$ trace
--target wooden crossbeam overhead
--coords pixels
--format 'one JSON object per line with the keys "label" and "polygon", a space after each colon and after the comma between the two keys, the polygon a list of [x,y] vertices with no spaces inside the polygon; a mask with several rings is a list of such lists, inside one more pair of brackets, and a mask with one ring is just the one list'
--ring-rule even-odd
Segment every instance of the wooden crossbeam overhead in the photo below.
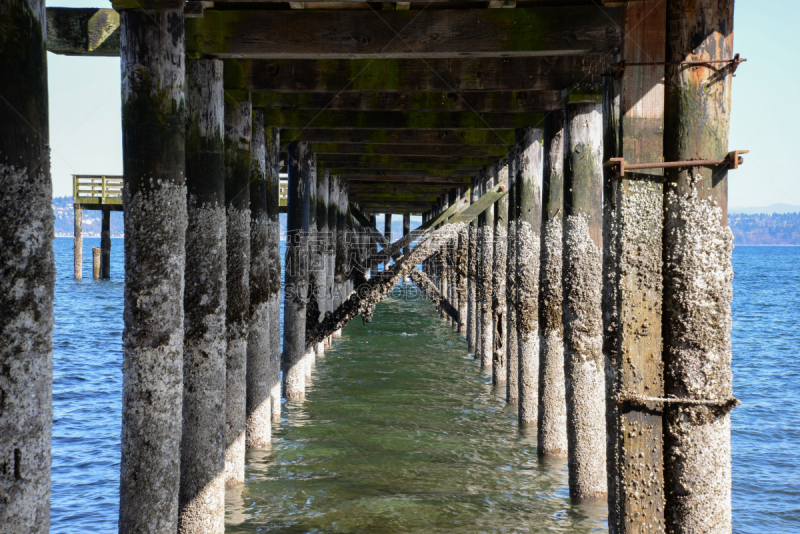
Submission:
{"label": "wooden crossbeam overhead", "polygon": [[544,115],[540,113],[491,113],[453,112],[381,111],[281,110],[267,109],[264,113],[265,124],[288,128],[303,128],[308,127],[354,129],[377,129],[381,130],[402,129],[433,129],[508,130],[534,126],[542,124]]}
{"label": "wooden crossbeam overhead", "polygon": [[413,213],[417,214],[429,210],[431,207],[432,202],[399,202],[395,203],[391,202],[370,201],[360,203],[363,211],[369,213],[383,213],[388,211],[392,213]]}
{"label": "wooden crossbeam overhead", "polygon": [[380,183],[403,183],[414,184],[418,183],[431,184],[439,184],[448,185],[452,187],[469,185],[470,181],[470,177],[448,177],[426,176],[410,176],[404,175],[400,176],[396,175],[389,176],[376,174],[342,174],[341,176],[346,179],[351,183],[362,181]]}
{"label": "wooden crossbeam overhead", "polygon": [[289,142],[294,140],[325,143],[389,144],[414,145],[425,144],[447,146],[482,146],[487,145],[507,147],[514,144],[514,132],[506,130],[376,130],[305,128],[307,129],[281,129],[281,142]]}
{"label": "wooden crossbeam overhead", "polygon": [[353,164],[357,165],[366,164],[406,165],[410,164],[419,165],[440,165],[474,167],[493,164],[497,162],[498,158],[494,157],[454,157],[446,158],[440,157],[418,156],[359,155],[317,154],[317,160],[326,164],[323,166],[340,166],[343,164]]}
{"label": "wooden crossbeam overhead", "polygon": [[343,92],[334,94],[322,93],[252,93],[253,107],[261,107],[271,109],[381,110],[416,111],[509,112],[543,112],[558,109],[563,105],[561,91],[544,91],[466,92],[434,92],[422,93],[388,92],[384,93],[370,92]]}
{"label": "wooden crossbeam overhead", "polygon": [[590,56],[566,56],[489,58],[407,59],[371,59],[341,60],[337,59],[267,60],[233,59],[225,60],[224,77],[226,89],[244,89],[254,92],[287,92],[291,93],[312,92],[394,92],[535,91],[560,90],[578,84],[599,86],[602,80],[602,69],[612,61],[610,54]]}
{"label": "wooden crossbeam overhead", "polygon": [[203,18],[186,20],[186,49],[189,56],[209,56],[221,58],[308,59],[415,58],[550,56],[605,54],[617,46],[621,38],[620,12],[618,8],[588,7],[543,7],[506,10],[466,9],[462,10],[386,11],[335,10],[325,11],[206,10]]}
{"label": "wooden crossbeam overhead", "polygon": [[[330,155],[358,155],[415,156],[419,157],[426,156],[433,162],[440,158],[444,159],[468,157],[473,158],[499,158],[507,156],[508,150],[506,146],[471,146],[467,147],[459,146],[433,145],[395,145],[344,143],[312,143],[312,151],[319,157]],[[282,149],[285,150],[287,143],[282,145]]]}
{"label": "wooden crossbeam overhead", "polygon": [[476,171],[472,170],[450,169],[444,170],[430,169],[426,168],[420,169],[374,169],[352,168],[329,168],[330,174],[343,175],[385,176],[427,177],[425,176],[436,177],[471,177],[476,175]]}
{"label": "wooden crossbeam overhead", "polygon": [[411,191],[422,190],[434,190],[451,189],[456,186],[461,186],[461,183],[448,182],[444,183],[430,182],[418,183],[420,182],[392,182],[372,180],[364,181],[359,181],[353,180],[349,185],[349,191],[364,190],[367,188],[375,188],[375,190],[384,190],[387,188],[404,188]]}

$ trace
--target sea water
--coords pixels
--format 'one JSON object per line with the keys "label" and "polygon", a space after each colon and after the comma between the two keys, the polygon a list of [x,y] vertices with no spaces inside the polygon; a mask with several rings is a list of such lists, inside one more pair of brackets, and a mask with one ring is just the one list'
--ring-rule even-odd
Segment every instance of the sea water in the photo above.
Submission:
{"label": "sea water", "polygon": [[[378,305],[373,323],[364,326],[358,318],[343,329],[343,337],[317,361],[305,403],[283,403],[283,421],[274,427],[272,449],[248,452],[245,485],[227,492],[226,532],[248,532],[601,532],[607,530],[605,503],[572,504],[568,497],[566,461],[562,459],[543,460],[537,457],[535,431],[519,431],[514,408],[505,405],[502,388],[493,388],[477,362],[467,354],[465,342],[411,286],[399,286],[393,297]],[[733,411],[733,499],[734,533],[800,532],[800,464],[795,460],[800,442],[800,358],[800,247],[737,247],[734,251],[733,351],[734,393],[744,404]],[[72,238],[55,239],[57,269],[54,342],[54,408],[51,531],[55,533],[117,532],[123,311],[123,240],[112,239],[112,279],[91,279],[91,246],[99,246],[99,239],[84,238],[84,280],[73,280]]]}

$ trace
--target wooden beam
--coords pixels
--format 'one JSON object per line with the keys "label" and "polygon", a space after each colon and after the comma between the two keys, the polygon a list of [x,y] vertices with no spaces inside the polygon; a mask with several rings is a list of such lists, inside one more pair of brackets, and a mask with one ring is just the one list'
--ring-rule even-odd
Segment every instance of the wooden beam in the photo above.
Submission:
{"label": "wooden beam", "polygon": [[295,140],[326,143],[388,144],[415,145],[423,144],[445,146],[482,146],[489,145],[505,147],[514,144],[514,132],[505,130],[492,131],[484,130],[369,130],[347,129],[328,129],[309,128],[305,129],[282,129],[281,136],[282,141],[289,142]]}
{"label": "wooden beam", "polygon": [[464,157],[481,158],[500,158],[507,155],[507,148],[503,146],[476,146],[472,147],[429,145],[381,145],[338,143],[313,143],[313,152],[321,159],[326,159],[325,155],[335,154],[340,155],[358,155],[415,156],[419,157],[424,156],[434,159],[460,158]]}
{"label": "wooden beam", "polygon": [[516,57],[470,59],[464,58],[442,59],[386,59],[350,60],[336,59],[270,60],[226,59],[224,72],[226,89],[247,89],[253,92],[357,92],[361,91],[392,92],[532,91],[559,90],[578,84],[600,85],[602,68],[611,61],[605,56],[548,56],[525,58]]}
{"label": "wooden beam", "polygon": [[265,109],[265,124],[289,128],[302,128],[313,126],[318,128],[345,129],[459,129],[482,130],[514,129],[539,125],[543,122],[544,113],[493,113],[453,112],[383,111],[294,110]]}
{"label": "wooden beam", "polygon": [[384,169],[380,170],[366,169],[340,169],[330,168],[329,173],[339,175],[345,175],[386,176],[416,176],[423,177],[427,176],[438,177],[470,177],[475,175],[477,171],[471,170],[457,170],[415,169]]}
{"label": "wooden beam", "polygon": [[86,8],[47,8],[47,47],[48,51],[58,54],[68,55],[119,56],[120,42],[120,29],[119,14],[112,9]]}
{"label": "wooden beam", "polygon": [[361,175],[345,174],[341,175],[351,183],[364,181],[369,182],[404,183],[444,184],[452,187],[469,185],[470,181],[468,177],[447,177],[425,176],[389,176],[373,174],[374,175],[365,174]]}
{"label": "wooden beam", "polygon": [[352,164],[371,164],[406,165],[410,164],[436,166],[446,165],[449,166],[461,166],[472,167],[493,164],[497,162],[499,158],[495,157],[453,157],[447,158],[441,157],[419,156],[366,155],[316,154],[318,161],[324,162],[326,167],[335,164],[345,163]]}
{"label": "wooden beam", "polygon": [[606,54],[618,45],[621,36],[620,9],[591,6],[543,7],[504,10],[465,9],[459,10],[391,11],[372,12],[357,10],[315,11],[206,10],[204,18],[186,20],[186,50],[190,57],[203,55],[222,58],[317,59],[497,57],[518,57]]}
{"label": "wooden beam", "polygon": [[335,94],[319,93],[256,93],[252,95],[253,106],[275,109],[379,110],[436,111],[513,112],[542,112],[560,109],[563,101],[561,91],[555,90],[541,91],[461,92],[343,92]]}

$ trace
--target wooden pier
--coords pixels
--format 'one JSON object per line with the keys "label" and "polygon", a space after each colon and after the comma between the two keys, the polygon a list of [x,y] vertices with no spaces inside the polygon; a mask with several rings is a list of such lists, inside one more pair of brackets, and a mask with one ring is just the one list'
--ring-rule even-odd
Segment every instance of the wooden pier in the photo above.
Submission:
{"label": "wooden pier", "polygon": [[[0,378],[0,505],[0,533],[48,532],[52,411],[53,268],[48,136],[46,53],[121,57],[124,177],[75,177],[76,277],[80,277],[80,219],[83,208],[104,211],[102,276],[109,276],[109,211],[124,210],[126,274],[119,532],[223,533],[224,487],[244,481],[244,450],[269,445],[272,421],[280,421],[280,396],[302,403],[316,359],[353,317],[371,320],[375,307],[407,276],[433,299],[497,385],[508,384],[507,400],[518,405],[519,425],[538,425],[538,454],[567,457],[572,499],[607,499],[611,533],[731,532],[730,410],[736,405],[731,382],[732,237],[727,226],[727,172],[740,164],[739,153],[728,148],[732,76],[741,61],[733,49],[733,0],[576,0],[480,2],[248,1],[112,0],[113,9],[45,8],[44,0],[9,0],[0,7],[5,30],[0,37],[0,69],[9,81],[0,106],[0,186],[10,193],[0,197],[0,309],[7,310],[0,325],[0,367],[12,374]],[[396,241],[375,226],[375,213],[404,216],[404,236]],[[287,211],[286,270],[279,261],[278,212]],[[281,334],[278,297],[284,288],[285,326]],[[407,215],[422,214],[424,223],[411,232]]]}

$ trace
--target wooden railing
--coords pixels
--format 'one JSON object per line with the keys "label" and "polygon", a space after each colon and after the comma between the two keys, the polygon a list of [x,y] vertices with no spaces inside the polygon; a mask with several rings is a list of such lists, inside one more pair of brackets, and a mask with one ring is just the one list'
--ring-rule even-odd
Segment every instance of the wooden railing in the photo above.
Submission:
{"label": "wooden railing", "polygon": [[[74,203],[88,205],[122,205],[122,198],[123,176],[83,175],[73,175],[73,191]],[[288,182],[281,180],[279,188],[279,207],[287,207],[287,194]]]}
{"label": "wooden railing", "polygon": [[79,175],[73,175],[73,189],[74,203],[79,204],[122,205],[122,198],[123,176],[115,176]]}

